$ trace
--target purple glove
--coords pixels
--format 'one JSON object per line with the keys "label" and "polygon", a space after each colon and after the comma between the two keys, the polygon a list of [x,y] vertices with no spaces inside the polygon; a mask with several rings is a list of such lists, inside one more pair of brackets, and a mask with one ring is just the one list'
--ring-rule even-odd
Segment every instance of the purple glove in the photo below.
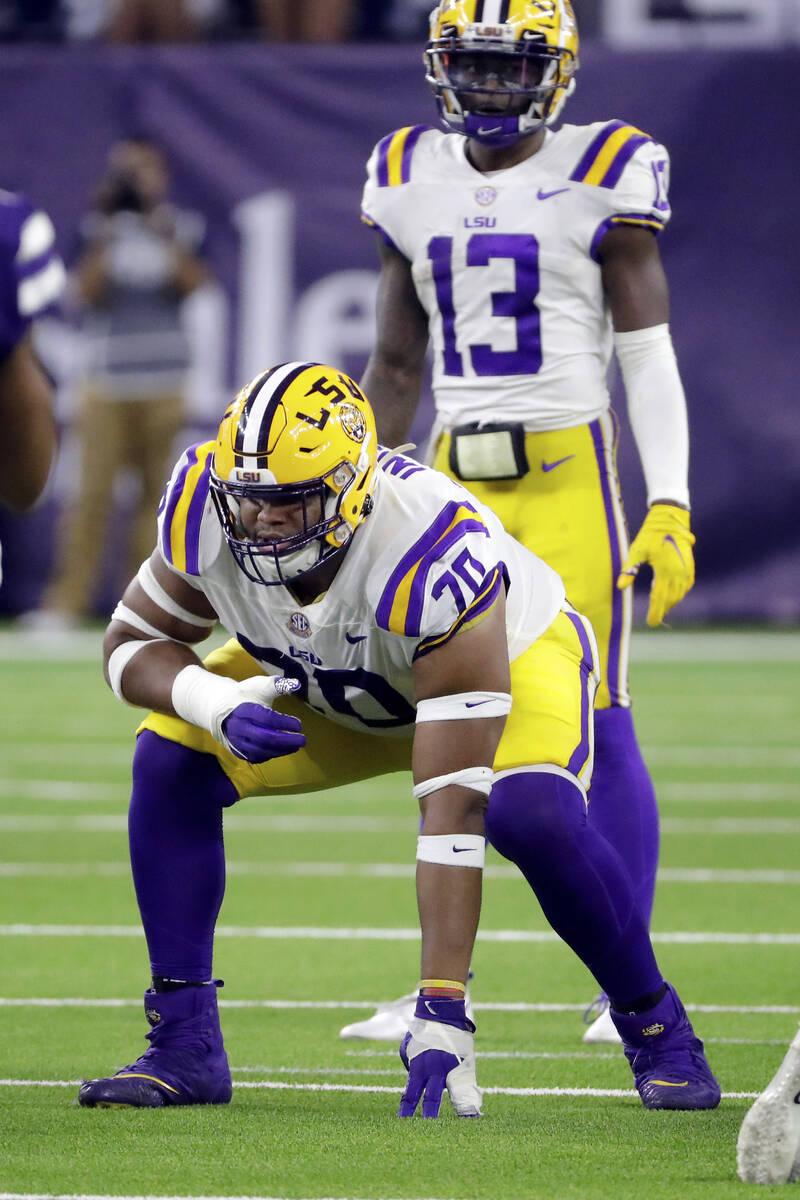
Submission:
{"label": "purple glove", "polygon": [[257,703],[241,703],[222,721],[222,730],[234,755],[252,763],[260,763],[295,752],[307,744],[300,720],[293,716],[281,713]]}
{"label": "purple glove", "polygon": [[[466,1017],[458,1026],[441,1019],[449,1006],[456,1007],[459,1001],[431,1001],[425,1018],[415,1014],[400,1048],[400,1056],[408,1072],[408,1080],[398,1111],[398,1117],[412,1117],[422,1098],[422,1118],[438,1118],[445,1087],[458,1116],[478,1118],[481,1114],[481,1092],[477,1085],[475,1056],[473,1040],[474,1026]],[[425,1010],[424,998],[420,997],[417,1004],[417,1014]],[[461,1000],[459,1012],[463,1015],[464,1004]]]}

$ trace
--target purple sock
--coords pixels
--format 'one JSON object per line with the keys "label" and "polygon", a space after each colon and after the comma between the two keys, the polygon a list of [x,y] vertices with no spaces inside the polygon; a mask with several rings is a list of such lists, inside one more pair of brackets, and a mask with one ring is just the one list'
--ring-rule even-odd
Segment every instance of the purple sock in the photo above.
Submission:
{"label": "purple sock", "polygon": [[576,786],[562,776],[541,772],[524,772],[504,777],[493,786],[486,821],[488,839],[502,855],[517,864],[532,888],[550,925],[584,962],[605,992],[616,997],[640,996],[657,990],[663,981],[654,956],[646,926],[634,898],[630,879],[616,850],[587,822],[583,798]]}
{"label": "purple sock", "polygon": [[630,709],[618,707],[595,711],[595,762],[589,797],[589,821],[617,851],[628,869],[638,905],[649,927],[651,918],[659,853],[659,816],[652,782],[638,745]]}
{"label": "purple sock", "polygon": [[133,787],[129,815],[129,836],[134,883],[150,955],[152,975],[174,979],[207,980],[211,978],[214,927],[225,889],[225,863],[222,830],[222,809],[238,800],[235,789],[213,756],[196,752],[146,730],[138,737],[133,762]]}

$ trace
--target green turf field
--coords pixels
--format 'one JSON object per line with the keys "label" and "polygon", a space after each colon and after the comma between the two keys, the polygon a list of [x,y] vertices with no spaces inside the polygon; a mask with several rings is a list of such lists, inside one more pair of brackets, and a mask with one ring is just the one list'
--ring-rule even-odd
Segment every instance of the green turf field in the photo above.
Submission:
{"label": "green turf field", "polygon": [[79,1079],[112,1071],[144,1050],[141,998],[148,965],[127,865],[126,819],[131,737],[138,713],[117,703],[101,682],[96,638],[74,639],[54,659],[8,631],[0,636],[2,763],[0,767],[0,1200],[18,1196],[355,1198],[518,1199],[530,1197],[699,1200],[770,1193],[737,1182],[734,1145],[743,1113],[778,1066],[800,1017],[800,686],[800,634],[639,634],[633,673],[638,730],[659,791],[663,822],[662,867],[654,924],[659,959],[689,1007],[726,1096],[713,1113],[647,1113],[640,1106],[621,1050],[581,1045],[581,1011],[596,989],[584,968],[552,936],[526,888],[497,856],[491,856],[474,965],[480,1083],[487,1091],[482,1121],[459,1121],[447,1110],[438,1122],[394,1118],[404,1073],[393,1049],[382,1044],[339,1041],[338,1029],[416,983],[418,947],[413,878],[416,820],[406,778],[290,799],[247,800],[227,816],[226,835],[230,875],[218,942],[216,972],[225,979],[223,1024],[236,1087],[228,1109],[83,1110],[74,1103]]}

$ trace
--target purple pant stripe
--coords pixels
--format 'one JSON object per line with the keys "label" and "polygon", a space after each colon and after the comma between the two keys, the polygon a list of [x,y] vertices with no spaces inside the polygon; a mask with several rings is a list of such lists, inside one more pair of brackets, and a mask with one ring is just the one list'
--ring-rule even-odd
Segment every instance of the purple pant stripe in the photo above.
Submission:
{"label": "purple pant stripe", "polygon": [[590,681],[596,665],[594,659],[592,646],[582,621],[576,613],[565,610],[565,614],[577,632],[582,651],[581,672],[581,739],[578,746],[570,758],[567,769],[577,777],[588,759],[590,744],[590,730],[589,723],[591,715]]}
{"label": "purple pant stripe", "polygon": [[604,667],[611,705],[620,703],[620,691],[619,668],[624,616],[624,601],[621,591],[615,586],[621,567],[621,552],[607,464],[605,442],[601,419],[591,422],[590,427],[599,474],[609,537],[611,577],[609,585],[611,589],[611,625],[609,637],[608,660]]}

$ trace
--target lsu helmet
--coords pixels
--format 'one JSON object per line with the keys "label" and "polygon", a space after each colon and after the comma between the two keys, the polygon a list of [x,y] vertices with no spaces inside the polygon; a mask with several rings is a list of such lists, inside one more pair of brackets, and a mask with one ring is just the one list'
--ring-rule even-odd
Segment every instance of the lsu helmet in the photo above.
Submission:
{"label": "lsu helmet", "polygon": [[[265,370],[239,392],[221,421],[211,465],[210,490],[227,543],[237,563],[249,579],[265,585],[287,584],[299,578],[347,545],[372,508],[378,448],[374,416],[370,404],[356,383],[334,367],[308,362],[290,362]],[[247,535],[241,520],[240,505],[245,498],[257,504],[294,505],[302,511],[302,528],[279,540],[255,540]]]}
{"label": "lsu helmet", "polygon": [[430,39],[424,55],[427,81],[435,93],[444,125],[452,130],[490,146],[507,146],[554,121],[575,85],[574,74],[578,67],[578,31],[570,0],[441,0],[430,16]]}

